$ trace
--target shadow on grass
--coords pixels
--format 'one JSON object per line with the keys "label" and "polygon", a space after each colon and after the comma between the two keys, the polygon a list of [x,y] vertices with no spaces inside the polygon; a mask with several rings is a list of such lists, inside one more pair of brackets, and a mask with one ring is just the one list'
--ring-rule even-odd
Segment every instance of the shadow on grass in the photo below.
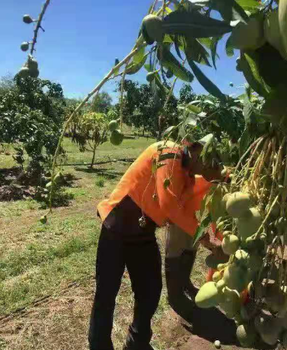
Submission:
{"label": "shadow on grass", "polygon": [[80,168],[75,168],[76,171],[83,172],[90,174],[97,174],[97,175],[102,177],[105,179],[109,180],[116,179],[122,176],[123,176],[124,172],[119,172],[111,170],[113,169],[100,168],[102,169]]}
{"label": "shadow on grass", "polygon": [[[14,167],[9,169],[0,169],[0,202],[16,201],[29,199],[33,199],[41,204],[41,208],[47,208],[49,204],[48,191],[45,185],[48,180],[43,178],[34,179],[36,177],[30,177],[19,168]],[[53,199],[53,207],[57,207],[68,206],[74,197],[74,195],[65,191],[65,187],[72,187],[77,178],[71,174],[67,174],[63,176],[54,192]]]}
{"label": "shadow on grass", "polygon": [[[102,165],[119,162],[123,162],[132,163],[134,162],[136,158],[118,158],[116,159],[110,159],[105,161],[101,161],[94,163],[94,166],[101,165]],[[90,167],[90,164],[88,163],[65,163],[60,165],[68,167],[69,166],[76,166],[80,167],[81,166],[86,167]]]}

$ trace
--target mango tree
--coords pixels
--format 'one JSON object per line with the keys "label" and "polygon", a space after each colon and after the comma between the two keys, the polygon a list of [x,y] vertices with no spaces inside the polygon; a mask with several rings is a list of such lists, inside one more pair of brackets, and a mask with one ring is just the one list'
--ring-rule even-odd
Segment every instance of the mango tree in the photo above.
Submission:
{"label": "mango tree", "polygon": [[[182,0],[162,1],[160,5],[155,0],[143,22],[134,48],[124,59],[116,64],[106,76],[71,114],[67,123],[72,120],[73,116],[93,95],[98,94],[103,85],[112,78],[121,76],[123,80],[128,75],[137,73],[142,68],[146,69],[148,79],[157,94],[167,88],[165,82],[169,82],[170,89],[166,92],[168,101],[178,79],[190,84],[195,78],[204,87],[206,91],[224,103],[228,102],[230,97],[225,94],[202,72],[199,65],[216,66],[218,45],[226,34],[226,55],[232,55],[237,48],[240,52],[236,68],[243,73],[248,84],[244,98],[245,131],[240,140],[244,152],[233,172],[232,184],[228,186],[221,184],[213,188],[206,200],[201,213],[202,226],[214,221],[223,233],[222,249],[229,255],[229,261],[225,264],[215,264],[216,272],[212,280],[202,287],[196,299],[197,304],[202,307],[220,306],[238,325],[237,335],[241,345],[250,347],[259,337],[268,344],[273,345],[280,341],[285,347],[287,342],[287,293],[286,280],[287,276],[285,254],[286,243],[287,179],[287,152],[286,145],[287,111],[286,92],[287,64],[286,60],[287,44],[287,0],[261,2],[254,0]],[[213,155],[212,148],[215,144],[212,137],[203,153]],[[55,170],[57,155],[60,147],[59,143],[54,162]],[[155,176],[156,168],[154,165],[151,176]]]}
{"label": "mango tree", "polygon": [[108,122],[106,117],[103,113],[89,112],[84,114],[78,122],[76,131],[72,140],[77,143],[81,152],[88,151],[92,152],[92,158],[91,162],[90,167],[93,168],[95,160],[96,151],[99,145],[107,141],[108,127]]}

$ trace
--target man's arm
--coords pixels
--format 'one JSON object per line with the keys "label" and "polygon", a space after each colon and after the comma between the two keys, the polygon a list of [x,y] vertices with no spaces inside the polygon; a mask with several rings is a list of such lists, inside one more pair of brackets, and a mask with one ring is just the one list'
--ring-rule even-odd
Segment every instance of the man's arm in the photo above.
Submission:
{"label": "man's arm", "polygon": [[159,168],[156,173],[156,186],[159,204],[161,209],[169,220],[191,235],[194,235],[198,224],[195,214],[200,208],[201,202],[204,196],[212,185],[202,178],[198,178],[193,181],[188,176],[187,172],[182,168],[181,159],[169,159],[165,161],[165,165]]}

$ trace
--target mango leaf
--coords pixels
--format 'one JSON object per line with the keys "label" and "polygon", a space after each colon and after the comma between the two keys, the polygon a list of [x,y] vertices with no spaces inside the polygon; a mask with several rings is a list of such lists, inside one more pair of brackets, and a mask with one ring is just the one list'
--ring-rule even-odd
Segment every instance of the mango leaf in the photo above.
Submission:
{"label": "mango leaf", "polygon": [[256,58],[254,54],[250,52],[246,52],[241,55],[241,59],[240,64],[244,75],[247,81],[254,91],[255,91],[260,95],[264,97],[268,96],[270,90],[268,86],[267,86],[259,72],[258,66],[256,62]]}
{"label": "mango leaf", "polygon": [[133,57],[132,62],[135,64],[141,63],[144,59],[145,53],[145,47],[142,47]]}
{"label": "mango leaf", "polygon": [[182,60],[182,58],[180,50],[180,45],[178,36],[176,35],[174,38],[174,44],[176,52],[180,59]]}
{"label": "mango leaf", "polygon": [[226,95],[224,95],[216,85],[207,78],[204,74],[191,59],[188,62],[194,74],[198,81],[204,88],[207,92],[216,97],[222,101],[226,102]]}
{"label": "mango leaf", "polygon": [[128,75],[132,75],[137,73],[144,65],[148,56],[148,53],[146,53],[143,57],[141,61],[137,62],[137,63],[133,61],[127,66],[126,73]]}
{"label": "mango leaf", "polygon": [[206,48],[211,49],[212,43],[212,39],[214,38],[198,38],[198,41],[203,44]]}
{"label": "mango leaf", "polygon": [[195,247],[199,240],[205,235],[207,230],[209,226],[212,222],[210,215],[209,215],[202,221],[198,227],[194,236],[193,247]]}
{"label": "mango leaf", "polygon": [[212,59],[214,68],[217,69],[216,66],[216,58],[220,57],[217,54],[217,47],[219,40],[223,37],[215,37],[213,38],[212,38],[210,47]]}
{"label": "mango leaf", "polygon": [[186,105],[186,109],[196,114],[198,114],[202,112],[202,109],[197,106],[193,105],[195,104],[190,103]]}
{"label": "mango leaf", "polygon": [[226,33],[231,32],[232,28],[227,23],[205,16],[200,13],[196,11],[191,12],[183,11],[182,9],[173,12],[169,15],[165,17],[163,24],[163,29],[166,34],[176,34],[194,38],[207,38],[216,36],[220,36]]}
{"label": "mango leaf", "polygon": [[261,2],[257,0],[236,0],[239,5],[245,10],[247,10],[251,12],[255,12],[261,5]]}
{"label": "mango leaf", "polygon": [[201,45],[197,39],[191,38],[185,38],[184,43],[184,48],[185,52],[189,59],[190,59],[201,64],[205,64],[206,65],[211,66],[208,59],[209,55],[209,54],[205,48]]}
{"label": "mango leaf", "polygon": [[221,15],[224,20],[228,22],[234,21],[235,20],[239,20],[246,23],[248,20],[248,16],[242,7],[234,0],[212,0],[211,8],[218,11]]}
{"label": "mango leaf", "polygon": [[226,42],[226,52],[227,56],[231,57],[234,56],[234,49],[232,45],[232,40],[230,35]]}
{"label": "mango leaf", "polygon": [[247,150],[252,140],[252,137],[248,129],[246,128],[243,132],[240,138],[239,147],[239,151],[241,157]]}
{"label": "mango leaf", "polygon": [[158,161],[161,162],[168,159],[179,159],[182,157],[179,154],[175,153],[165,153],[167,154],[163,154],[159,155]]}
{"label": "mango leaf", "polygon": [[166,45],[162,45],[158,48],[157,55],[157,56],[162,65],[167,69],[171,70],[174,75],[180,79],[187,82],[192,82],[194,78],[193,74],[189,71],[178,61],[177,60]]}
{"label": "mango leaf", "polygon": [[253,106],[249,99],[247,95],[246,94],[244,101],[243,113],[245,120],[245,124],[247,125],[251,124],[253,120],[252,121],[253,111],[254,111]]}

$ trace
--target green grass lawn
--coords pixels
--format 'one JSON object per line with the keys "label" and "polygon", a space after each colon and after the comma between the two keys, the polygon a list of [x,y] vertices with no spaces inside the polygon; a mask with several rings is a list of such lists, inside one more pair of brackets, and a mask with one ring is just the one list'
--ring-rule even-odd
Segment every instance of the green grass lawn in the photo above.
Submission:
{"label": "green grass lawn", "polygon": [[[100,223],[96,216],[96,204],[111,192],[117,182],[129,166],[132,159],[136,158],[142,151],[155,140],[141,138],[134,140],[125,140],[118,148],[107,142],[100,146],[97,152],[96,163],[93,169],[88,168],[92,157],[92,153],[80,153],[77,147],[66,138],[63,146],[67,153],[67,157],[62,166],[65,176],[70,176],[70,185],[65,191],[73,197],[68,206],[56,208],[48,218],[47,224],[41,224],[39,219],[46,211],[40,208],[40,203],[30,198],[25,200],[6,202],[0,202],[0,318],[20,308],[33,309],[34,302],[41,298],[48,296],[55,302],[60,303],[63,298],[63,291],[73,282],[78,281],[79,287],[71,297],[75,299],[74,294],[83,294],[85,299],[81,304],[81,311],[77,317],[73,314],[69,320],[75,317],[74,322],[80,322],[79,328],[72,334],[70,322],[65,328],[67,307],[63,307],[63,311],[53,318],[49,313],[54,321],[50,324],[46,316],[38,314],[37,319],[43,316],[42,323],[46,326],[50,341],[46,342],[44,333],[39,339],[27,331],[20,335],[12,330],[0,332],[0,349],[13,350],[26,349],[86,349],[86,333],[88,319],[93,293],[93,280],[97,243],[100,227]],[[118,299],[118,306],[115,317],[115,329],[114,336],[116,348],[120,350],[120,345],[124,339],[127,325],[130,319],[133,298],[131,292],[128,276],[124,276],[122,289]],[[164,290],[160,305],[155,320],[155,333],[159,335],[162,331],[162,316],[168,308]],[[0,168],[9,168],[15,165],[10,149],[10,155],[0,155]],[[163,337],[155,337],[154,341],[155,349],[166,349],[167,345]],[[203,256],[198,258],[196,280],[202,280],[203,276],[202,268],[203,260]],[[53,328],[57,324],[63,335],[59,338],[49,327]],[[63,339],[69,335],[69,339],[74,339],[69,346],[63,344]],[[28,316],[26,322],[32,321]],[[33,323],[32,328],[37,326]]]}

